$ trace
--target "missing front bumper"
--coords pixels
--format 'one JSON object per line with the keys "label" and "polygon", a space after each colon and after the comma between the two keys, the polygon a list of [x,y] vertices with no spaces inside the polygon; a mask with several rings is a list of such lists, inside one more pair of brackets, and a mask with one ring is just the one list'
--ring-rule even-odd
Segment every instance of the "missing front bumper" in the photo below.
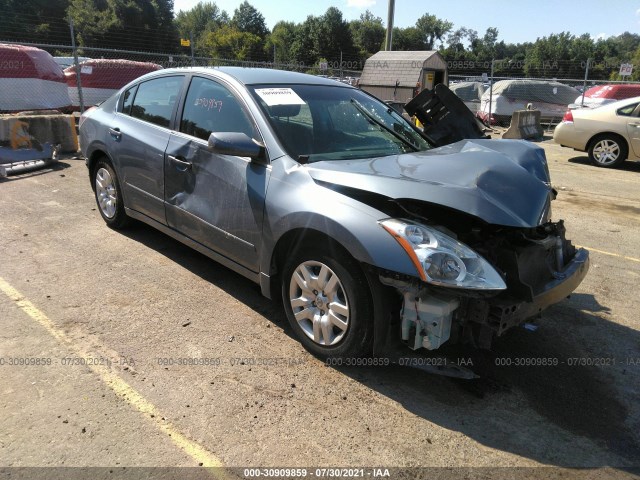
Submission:
{"label": "missing front bumper", "polygon": [[589,269],[589,252],[584,249],[578,249],[562,271],[553,273],[555,278],[540,287],[530,301],[524,301],[511,297],[509,291],[495,297],[485,298],[474,296],[465,296],[464,292],[457,292],[452,289],[434,289],[422,283],[405,282],[400,280],[381,277],[382,283],[395,288],[403,297],[400,319],[402,340],[413,350],[423,348],[435,350],[445,343],[469,343],[480,348],[489,349],[495,337],[516,326],[542,313],[545,309],[569,296],[581,284]]}

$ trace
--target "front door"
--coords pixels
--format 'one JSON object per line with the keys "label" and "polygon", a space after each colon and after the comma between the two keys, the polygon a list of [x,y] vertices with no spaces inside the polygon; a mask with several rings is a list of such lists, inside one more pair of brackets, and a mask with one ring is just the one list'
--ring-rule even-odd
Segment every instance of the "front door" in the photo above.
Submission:
{"label": "front door", "polygon": [[207,140],[212,132],[242,132],[256,139],[260,138],[253,121],[240,100],[224,85],[210,79],[194,76],[190,84],[177,130],[171,135],[165,157],[165,206],[168,225],[200,243],[255,272],[259,270],[259,253],[265,195],[271,167],[254,163],[248,158],[217,154],[210,151]]}

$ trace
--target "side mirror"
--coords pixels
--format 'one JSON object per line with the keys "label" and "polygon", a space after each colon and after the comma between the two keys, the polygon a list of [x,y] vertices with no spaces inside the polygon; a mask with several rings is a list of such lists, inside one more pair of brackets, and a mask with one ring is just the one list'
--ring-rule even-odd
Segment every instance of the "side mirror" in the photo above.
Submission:
{"label": "side mirror", "polygon": [[216,153],[244,157],[248,157],[256,159],[264,155],[264,147],[252,139],[244,133],[238,132],[212,132],[208,140],[208,145],[211,150]]}

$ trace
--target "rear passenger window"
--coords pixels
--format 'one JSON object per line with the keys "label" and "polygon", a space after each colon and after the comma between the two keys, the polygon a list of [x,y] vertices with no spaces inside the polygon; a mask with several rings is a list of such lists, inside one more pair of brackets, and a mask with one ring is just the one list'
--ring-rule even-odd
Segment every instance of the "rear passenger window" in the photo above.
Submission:
{"label": "rear passenger window", "polygon": [[631,116],[638,105],[637,103],[618,109],[617,111],[618,115],[625,116]]}
{"label": "rear passenger window", "polygon": [[122,109],[122,113],[129,115],[131,114],[131,109],[137,86],[137,85],[127,90],[124,94],[123,104]]}
{"label": "rear passenger window", "polygon": [[253,139],[257,136],[253,124],[237,99],[227,88],[217,82],[199,77],[194,77],[192,81],[186,98],[180,126],[180,132],[207,140],[212,132],[243,132]]}
{"label": "rear passenger window", "polygon": [[172,77],[163,77],[147,81],[140,84],[131,109],[131,116],[167,128],[169,127],[173,110],[178,97],[183,80],[183,76],[176,76]]}

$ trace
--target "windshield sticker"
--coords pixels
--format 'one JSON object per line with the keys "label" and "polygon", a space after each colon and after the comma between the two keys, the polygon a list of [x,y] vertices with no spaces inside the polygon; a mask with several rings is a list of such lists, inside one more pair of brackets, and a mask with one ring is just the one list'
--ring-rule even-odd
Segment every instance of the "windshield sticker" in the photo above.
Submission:
{"label": "windshield sticker", "polygon": [[262,89],[255,89],[256,93],[263,99],[268,106],[283,105],[305,105],[306,103],[290,88],[264,88]]}

